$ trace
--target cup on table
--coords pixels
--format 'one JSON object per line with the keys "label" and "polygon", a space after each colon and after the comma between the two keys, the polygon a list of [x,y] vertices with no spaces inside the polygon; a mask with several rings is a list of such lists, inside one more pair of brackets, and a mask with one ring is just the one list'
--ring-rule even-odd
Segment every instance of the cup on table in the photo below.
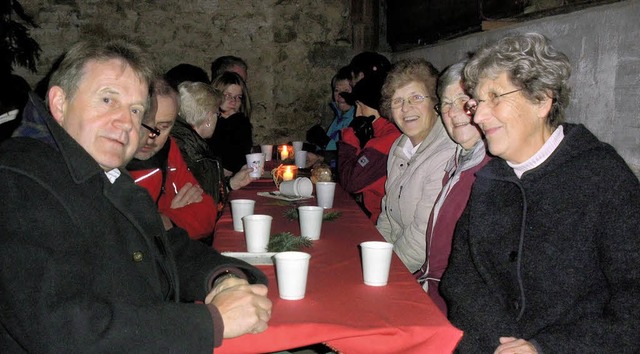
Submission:
{"label": "cup on table", "polygon": [[276,273],[279,293],[279,298],[287,300],[299,300],[304,298],[306,290],[307,277],[310,257],[308,253],[292,251],[278,253],[274,256],[275,260]]}
{"label": "cup on table", "polygon": [[265,161],[271,161],[273,153],[273,145],[260,145],[261,149],[261,151],[265,156]]}
{"label": "cup on table", "polygon": [[318,205],[323,208],[328,209],[333,207],[333,203],[336,185],[336,182],[316,182],[316,190]]}
{"label": "cup on table", "polygon": [[292,143],[294,150],[294,154],[298,154],[298,152],[302,151],[303,147],[303,141],[293,141]]}
{"label": "cup on table", "polygon": [[299,168],[305,168],[306,166],[307,156],[307,152],[305,151],[299,150],[301,151],[296,151],[295,156],[295,165]]}
{"label": "cup on table", "polygon": [[301,236],[304,236],[312,240],[318,240],[320,237],[323,218],[324,208],[317,206],[298,206],[299,221],[301,232]]}
{"label": "cup on table", "polygon": [[393,249],[393,244],[381,241],[369,241],[360,243],[362,255],[362,261],[364,284],[371,286],[384,286],[387,284],[388,280],[390,265]]}
{"label": "cup on table", "polygon": [[293,180],[281,182],[279,186],[280,193],[283,195],[297,197],[308,197],[312,195],[313,189],[313,185],[310,179],[305,177],[300,177]]}
{"label": "cup on table", "polygon": [[262,175],[264,167],[265,157],[264,153],[253,153],[251,154],[247,154],[246,157],[247,164],[249,168],[252,168],[252,173],[251,171],[250,176],[254,178],[258,178]]}
{"label": "cup on table", "polygon": [[241,232],[244,231],[242,218],[247,215],[253,214],[254,212],[255,201],[248,199],[235,199],[230,201],[232,210],[232,216],[234,232],[235,231]]}
{"label": "cup on table", "polygon": [[244,226],[244,229],[247,247],[247,251],[251,253],[258,252],[267,252],[267,247],[270,236],[272,217],[268,215],[254,214],[250,215],[247,215],[242,218]]}

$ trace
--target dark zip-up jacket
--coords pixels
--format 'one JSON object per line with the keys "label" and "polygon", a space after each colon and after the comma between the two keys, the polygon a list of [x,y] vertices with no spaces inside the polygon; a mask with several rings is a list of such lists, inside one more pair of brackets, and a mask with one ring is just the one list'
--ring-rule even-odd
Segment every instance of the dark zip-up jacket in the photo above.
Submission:
{"label": "dark zip-up jacket", "polygon": [[442,278],[440,290],[447,303],[449,320],[465,332],[458,349],[460,353],[492,353],[499,344],[499,336],[509,336],[529,340],[545,353],[631,353],[640,350],[640,203],[640,183],[623,160],[610,145],[601,142],[582,125],[563,124],[565,138],[548,159],[536,168],[524,173],[519,179],[503,159],[494,159],[478,172],[467,207],[457,224],[449,265]]}

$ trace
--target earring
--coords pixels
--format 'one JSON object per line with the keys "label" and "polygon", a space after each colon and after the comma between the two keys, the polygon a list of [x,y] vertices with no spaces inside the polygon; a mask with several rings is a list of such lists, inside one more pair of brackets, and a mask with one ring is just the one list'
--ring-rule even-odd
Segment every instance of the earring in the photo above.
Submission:
{"label": "earring", "polygon": [[208,122],[204,125],[207,127],[211,127],[211,123],[209,122]]}

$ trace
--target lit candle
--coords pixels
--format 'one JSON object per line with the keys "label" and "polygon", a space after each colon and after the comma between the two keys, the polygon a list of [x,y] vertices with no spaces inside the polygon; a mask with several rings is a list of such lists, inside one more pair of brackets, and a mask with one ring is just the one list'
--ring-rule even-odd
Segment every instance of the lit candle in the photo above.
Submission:
{"label": "lit candle", "polygon": [[[283,175],[283,181],[288,181],[293,179],[293,172],[290,166],[287,166],[285,171]],[[285,152],[284,150],[283,153]]]}
{"label": "lit candle", "polygon": [[287,149],[287,145],[283,145],[281,153],[281,160],[284,160],[288,158],[289,157],[289,153]]}

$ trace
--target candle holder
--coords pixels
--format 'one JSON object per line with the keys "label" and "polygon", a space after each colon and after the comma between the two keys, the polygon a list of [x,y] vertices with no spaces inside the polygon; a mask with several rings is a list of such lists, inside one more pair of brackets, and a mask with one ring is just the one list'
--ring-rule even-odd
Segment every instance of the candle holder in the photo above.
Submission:
{"label": "candle holder", "polygon": [[279,184],[284,181],[292,180],[296,179],[298,172],[298,168],[294,165],[280,165],[272,170],[272,176],[275,184],[277,188],[279,188]]}
{"label": "candle holder", "polygon": [[293,146],[284,144],[286,145],[280,145],[277,150],[278,158],[281,162],[289,161],[293,161],[294,157],[294,150]]}

